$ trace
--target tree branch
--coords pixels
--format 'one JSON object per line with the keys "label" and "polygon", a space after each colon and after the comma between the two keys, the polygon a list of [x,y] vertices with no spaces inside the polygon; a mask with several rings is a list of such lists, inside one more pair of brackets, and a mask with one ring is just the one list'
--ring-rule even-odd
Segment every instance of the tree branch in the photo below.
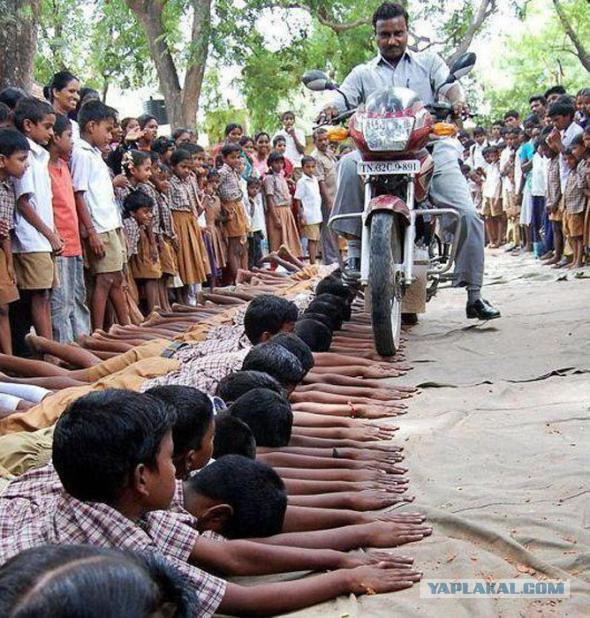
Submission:
{"label": "tree branch", "polygon": [[446,59],[448,64],[451,65],[459,56],[467,51],[475,35],[480,29],[485,21],[493,12],[495,8],[495,0],[482,0],[470,24],[469,25],[463,38],[450,57]]}
{"label": "tree branch", "polygon": [[367,25],[371,23],[371,18],[362,18],[348,22],[343,23],[335,21],[329,17],[325,9],[320,7],[317,10],[316,17],[321,24],[331,29],[336,33],[341,33],[358,27],[362,25]]}
{"label": "tree branch", "polygon": [[586,49],[573,28],[560,3],[559,0],[553,0],[553,3],[562,26],[565,32],[576,50],[576,54],[584,68],[590,73],[590,54]]}

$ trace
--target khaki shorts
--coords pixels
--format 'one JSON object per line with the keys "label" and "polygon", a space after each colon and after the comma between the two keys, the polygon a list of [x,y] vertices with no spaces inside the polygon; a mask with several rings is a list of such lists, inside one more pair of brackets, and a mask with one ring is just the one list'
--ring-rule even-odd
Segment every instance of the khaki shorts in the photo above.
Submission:
{"label": "khaki shorts", "polygon": [[483,197],[483,206],[482,213],[484,217],[495,217],[503,215],[502,198],[495,198]]}
{"label": "khaki shorts", "polygon": [[95,274],[118,272],[122,271],[123,267],[126,262],[126,254],[125,245],[120,228],[118,229],[98,234],[98,238],[103,242],[105,253],[102,258],[98,258],[92,250],[88,241],[84,241],[85,262],[90,273]]}
{"label": "khaki shorts", "polygon": [[302,237],[306,237],[309,241],[319,241],[320,237],[320,224],[311,224],[302,226],[301,233]]}
{"label": "khaki shorts", "polygon": [[582,237],[584,234],[584,212],[572,214],[565,212],[563,217],[564,227],[564,231],[565,235],[569,238]]}
{"label": "khaki shorts", "polygon": [[35,252],[31,253],[17,253],[13,255],[14,266],[18,288],[22,290],[49,290],[54,286],[55,272],[54,264],[51,253],[47,252]]}
{"label": "khaki shorts", "polygon": [[17,287],[10,277],[5,252],[0,249],[0,305],[8,304],[19,299],[19,295]]}

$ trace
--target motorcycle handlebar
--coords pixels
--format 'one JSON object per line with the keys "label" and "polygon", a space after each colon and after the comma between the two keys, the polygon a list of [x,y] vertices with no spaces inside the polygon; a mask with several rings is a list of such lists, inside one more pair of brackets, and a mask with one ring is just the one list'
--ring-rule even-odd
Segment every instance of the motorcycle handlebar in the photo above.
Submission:
{"label": "motorcycle handlebar", "polygon": [[322,120],[312,127],[314,130],[325,126],[332,125],[336,125],[349,118],[356,112],[356,108],[354,109],[346,110],[346,111],[336,116],[329,119],[325,118],[324,112],[321,113],[319,118],[317,118]]}

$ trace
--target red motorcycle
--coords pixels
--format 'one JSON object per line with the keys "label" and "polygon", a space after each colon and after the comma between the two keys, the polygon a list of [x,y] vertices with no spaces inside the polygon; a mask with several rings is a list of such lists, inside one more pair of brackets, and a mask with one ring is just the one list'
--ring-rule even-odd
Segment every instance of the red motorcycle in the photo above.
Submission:
{"label": "red motorcycle", "polygon": [[[357,165],[357,171],[364,181],[365,196],[363,213],[334,215],[327,224],[331,227],[338,220],[349,218],[362,218],[360,281],[371,316],[376,350],[383,356],[395,355],[400,343],[403,294],[415,280],[414,267],[416,247],[427,247],[430,296],[434,295],[438,283],[454,262],[455,244],[439,242],[435,233],[437,220],[443,216],[454,220],[454,238],[459,231],[460,219],[456,211],[448,208],[434,208],[427,202],[434,165],[428,147],[434,136],[438,138],[457,134],[457,126],[447,121],[452,115],[452,105],[440,101],[426,107],[415,92],[406,88],[396,87],[377,89],[358,109],[350,109],[345,95],[322,71],[312,70],[305,73],[302,79],[305,86],[314,91],[335,90],[343,96],[348,111],[317,126],[330,125],[329,134],[331,140],[338,141],[351,137],[362,156]],[[466,53],[455,62],[445,83],[438,90],[467,74],[475,66],[476,54]],[[348,129],[341,126],[348,119]]]}

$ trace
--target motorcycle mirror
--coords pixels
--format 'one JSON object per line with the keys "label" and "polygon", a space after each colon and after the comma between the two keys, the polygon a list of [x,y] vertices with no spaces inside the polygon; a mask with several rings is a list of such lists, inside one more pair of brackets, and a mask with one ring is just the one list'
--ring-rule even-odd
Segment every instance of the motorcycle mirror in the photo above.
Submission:
{"label": "motorcycle mirror", "polygon": [[301,81],[309,90],[315,91],[336,90],[339,86],[330,80],[326,73],[320,70],[315,69],[306,71],[302,77]]}
{"label": "motorcycle mirror", "polygon": [[451,67],[449,76],[446,81],[446,83],[452,83],[458,79],[468,74],[472,70],[476,63],[476,54],[472,52],[461,54]]}

